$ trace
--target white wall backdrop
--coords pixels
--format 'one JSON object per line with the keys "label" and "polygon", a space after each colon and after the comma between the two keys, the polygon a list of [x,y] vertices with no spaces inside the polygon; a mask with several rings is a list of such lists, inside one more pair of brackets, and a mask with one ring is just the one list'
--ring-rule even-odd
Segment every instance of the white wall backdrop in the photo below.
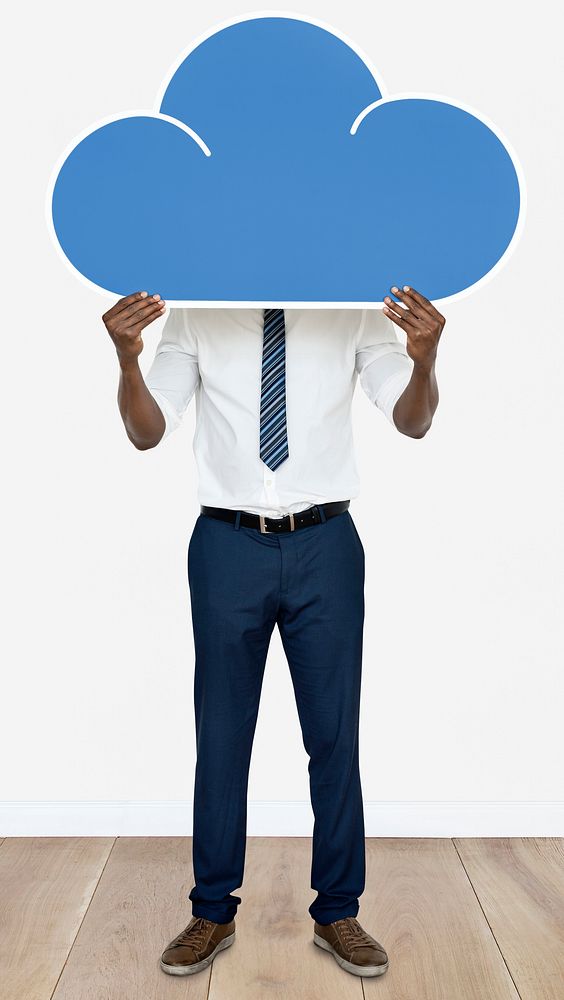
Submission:
{"label": "white wall backdrop", "polygon": [[[395,432],[358,388],[354,401],[357,455],[363,492],[350,508],[367,551],[366,620],[361,727],[361,765],[368,835],[551,835],[564,833],[562,724],[563,706],[563,355],[561,295],[563,147],[559,39],[547,2],[531,8],[479,0],[465,9],[439,0],[398,5],[313,2],[282,10],[323,20],[358,42],[380,69],[389,92],[423,91],[465,102],[493,120],[516,149],[526,174],[528,207],[524,233],[506,268],[478,292],[442,309],[447,318],[437,365],[440,399],[432,430],[420,441]],[[156,89],[181,47],[220,21],[264,8],[225,3],[190,5],[171,0],[115,4],[101,0],[87,22],[69,1],[28,10],[12,8],[4,57],[3,255],[2,446],[2,630],[0,835],[190,833],[195,749],[192,696],[193,652],[186,564],[188,540],[198,511],[193,453],[194,401],[178,431],[154,451],[138,453],[127,439],[117,407],[118,363],[101,319],[109,301],[74,278],[55,253],[45,223],[43,199],[53,163],[76,134],[103,116],[152,105]],[[275,631],[268,659],[250,774],[248,834],[311,834],[307,765],[288,668]],[[164,319],[147,330],[141,369],[149,367]]]}

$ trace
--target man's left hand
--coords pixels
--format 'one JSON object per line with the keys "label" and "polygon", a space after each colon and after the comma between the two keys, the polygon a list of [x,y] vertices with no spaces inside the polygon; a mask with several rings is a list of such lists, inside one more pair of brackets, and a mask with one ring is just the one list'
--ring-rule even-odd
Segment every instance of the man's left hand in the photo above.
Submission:
{"label": "man's left hand", "polygon": [[401,290],[392,285],[391,290],[396,297],[400,299],[399,303],[386,296],[383,311],[392,321],[407,333],[406,350],[416,366],[422,369],[431,370],[435,361],[439,340],[446,320],[426,297],[408,285]]}

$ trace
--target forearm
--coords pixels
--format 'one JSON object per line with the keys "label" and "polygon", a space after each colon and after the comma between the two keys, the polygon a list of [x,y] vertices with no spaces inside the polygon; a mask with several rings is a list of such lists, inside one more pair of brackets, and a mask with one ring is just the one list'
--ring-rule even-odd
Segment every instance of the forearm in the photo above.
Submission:
{"label": "forearm", "polygon": [[156,401],[145,384],[137,359],[120,365],[120,377],[118,391],[118,406],[128,436],[137,449],[145,450],[156,446],[163,436],[165,429],[165,421],[162,413]]}
{"label": "forearm", "polygon": [[425,367],[415,364],[408,384],[394,406],[393,419],[396,426],[399,431],[411,437],[418,438],[423,437],[431,425],[434,414],[438,404],[439,397],[434,362],[431,367]]}

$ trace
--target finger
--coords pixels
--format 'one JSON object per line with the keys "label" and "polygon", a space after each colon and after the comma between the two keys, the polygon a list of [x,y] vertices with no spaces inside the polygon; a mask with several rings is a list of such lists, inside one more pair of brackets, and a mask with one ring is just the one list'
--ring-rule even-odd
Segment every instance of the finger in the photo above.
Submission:
{"label": "finger", "polygon": [[151,322],[158,316],[164,313],[166,309],[166,304],[161,300],[158,302],[152,302],[144,309],[138,310],[130,316],[125,318],[120,324],[122,330],[127,330],[139,327],[143,328]]}
{"label": "finger", "polygon": [[121,327],[133,326],[144,318],[146,314],[154,312],[166,304],[161,298],[157,303],[154,299],[148,299],[141,305],[136,303],[127,311],[120,314],[119,321]]}
{"label": "finger", "polygon": [[148,291],[138,291],[119,300],[114,306],[111,311],[114,316],[119,314],[122,312],[133,303],[140,300],[142,301],[148,298]]}
{"label": "finger", "polygon": [[132,302],[126,305],[119,313],[120,318],[140,308],[142,308],[153,303],[161,298],[159,293],[149,296],[145,296],[141,292],[139,296],[135,296]]}
{"label": "finger", "polygon": [[403,330],[407,330],[407,326],[403,323],[401,317],[386,308],[385,307],[384,311],[388,316],[388,317],[394,324],[398,326]]}
{"label": "finger", "polygon": [[135,299],[131,304],[127,306],[119,312],[117,317],[121,324],[125,320],[139,312],[149,308],[157,302],[160,304],[163,301],[158,293],[157,295],[151,295],[151,297],[146,299]]}
{"label": "finger", "polygon": [[410,286],[404,286],[403,292],[408,296],[409,296],[410,300],[417,302],[421,309],[425,309],[427,315],[431,315],[435,319],[440,315],[430,300],[429,300],[419,292],[414,289]]}
{"label": "finger", "polygon": [[404,309],[399,305],[394,302],[390,306],[385,305],[383,309],[384,313],[392,319],[396,317],[401,323],[405,324],[404,328],[411,326],[415,327],[419,325],[417,317],[412,314],[408,309]]}
{"label": "finger", "polygon": [[408,307],[410,308],[414,315],[422,319],[428,319],[428,313],[414,297],[404,290],[400,289],[395,286],[392,286],[392,291],[397,298]]}

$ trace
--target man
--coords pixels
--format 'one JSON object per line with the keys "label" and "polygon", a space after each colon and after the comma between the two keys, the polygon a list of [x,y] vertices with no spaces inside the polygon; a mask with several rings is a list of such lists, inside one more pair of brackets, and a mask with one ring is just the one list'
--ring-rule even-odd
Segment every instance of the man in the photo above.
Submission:
{"label": "man", "polygon": [[[351,403],[357,376],[368,396],[400,432],[417,439],[428,433],[439,400],[434,362],[445,319],[418,290],[392,287],[383,309],[174,309],[168,316],[152,365],[144,380],[139,367],[143,329],[166,311],[160,295],[138,292],[121,299],[102,317],[118,352],[121,371],[117,402],[129,438],[140,451],[153,447],[178,427],[191,397],[196,393],[197,419],[193,446],[198,468],[200,510],[188,546],[188,570],[195,649],[194,697],[197,753],[194,794],[192,920],[161,955],[161,969],[172,975],[192,974],[209,966],[218,952],[233,943],[238,896],[231,894],[243,881],[249,763],[270,636],[278,624],[292,679],[308,763],[313,818],[311,886],[318,894],[310,907],[316,944],[330,952],[342,968],[356,975],[376,976],[388,968],[387,952],[356,920],[365,880],[365,839],[358,748],[364,596],[364,549],[347,507],[359,491],[351,428]],[[395,325],[406,331],[406,348],[397,337]]]}

